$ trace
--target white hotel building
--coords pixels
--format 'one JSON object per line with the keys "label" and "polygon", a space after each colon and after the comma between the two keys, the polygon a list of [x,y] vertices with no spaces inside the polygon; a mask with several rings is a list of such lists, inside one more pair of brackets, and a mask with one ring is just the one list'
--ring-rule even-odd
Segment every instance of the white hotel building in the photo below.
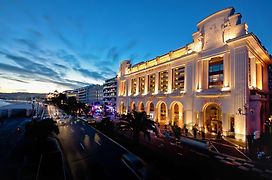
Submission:
{"label": "white hotel building", "polygon": [[222,131],[224,135],[231,135],[238,139],[245,140],[247,134],[252,134],[255,132],[263,132],[263,124],[269,114],[268,99],[268,76],[267,67],[271,62],[271,57],[255,35],[252,33],[248,33],[248,27],[246,23],[241,23],[241,15],[234,13],[234,8],[227,8],[209,16],[197,24],[197,30],[193,35],[193,42],[181,48],[147,61],[132,66],[129,60],[126,60],[121,63],[117,79],[118,85],[117,111],[122,114],[132,110],[145,111],[156,121],[162,124],[176,124],[182,128],[185,123],[189,129],[196,124],[200,128],[204,128],[207,133]]}

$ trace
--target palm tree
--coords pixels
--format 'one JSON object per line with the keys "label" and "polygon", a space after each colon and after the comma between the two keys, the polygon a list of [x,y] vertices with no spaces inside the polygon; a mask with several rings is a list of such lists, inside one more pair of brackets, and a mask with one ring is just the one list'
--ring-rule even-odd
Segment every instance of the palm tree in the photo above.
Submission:
{"label": "palm tree", "polygon": [[133,111],[132,112],[127,114],[125,118],[125,119],[129,124],[132,130],[133,135],[133,139],[135,142],[139,142],[140,132],[142,131],[146,136],[146,133],[149,138],[148,130],[150,126],[150,120],[148,119],[145,111],[141,112]]}

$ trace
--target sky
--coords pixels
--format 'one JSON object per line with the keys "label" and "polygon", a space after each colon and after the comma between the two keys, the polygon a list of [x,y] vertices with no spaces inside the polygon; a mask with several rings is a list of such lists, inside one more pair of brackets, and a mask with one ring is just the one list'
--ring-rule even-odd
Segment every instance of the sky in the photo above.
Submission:
{"label": "sky", "polygon": [[0,92],[30,92],[43,93],[73,89],[91,84],[103,84],[104,80],[116,76],[121,61],[130,59],[133,64],[151,59],[192,42],[192,33],[197,30],[196,24],[203,19],[217,11],[230,7],[234,7],[237,13],[242,13],[242,22],[247,22],[250,31],[257,35],[270,54],[272,53],[272,15],[271,11],[272,1],[268,0],[197,0],[191,1],[169,0],[72,0],[0,0]]}

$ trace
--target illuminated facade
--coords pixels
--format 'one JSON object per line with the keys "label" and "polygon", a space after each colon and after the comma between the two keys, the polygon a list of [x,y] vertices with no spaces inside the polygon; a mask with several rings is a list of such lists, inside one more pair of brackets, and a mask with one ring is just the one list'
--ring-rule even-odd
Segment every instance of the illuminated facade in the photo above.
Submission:
{"label": "illuminated facade", "polygon": [[185,124],[190,128],[196,124],[200,128],[204,128],[207,133],[216,133],[220,131],[225,135],[233,136],[238,139],[245,140],[246,134],[250,134],[263,131],[263,123],[268,114],[268,76],[267,67],[271,60],[270,56],[261,44],[257,37],[253,34],[248,32],[248,27],[246,23],[241,23],[241,15],[234,13],[234,8],[228,8],[221,11],[214,13],[197,24],[197,32],[193,33],[193,42],[181,48],[147,61],[131,66],[129,59],[121,63],[117,79],[118,85],[117,112],[122,113],[126,113],[134,109],[139,111],[144,110],[156,121],[162,124],[176,124],[182,128]]}

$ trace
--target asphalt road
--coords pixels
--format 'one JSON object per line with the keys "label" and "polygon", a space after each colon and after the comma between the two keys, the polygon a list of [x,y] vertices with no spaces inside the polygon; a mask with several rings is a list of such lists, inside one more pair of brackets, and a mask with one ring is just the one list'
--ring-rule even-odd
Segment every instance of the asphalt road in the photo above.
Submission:
{"label": "asphalt road", "polygon": [[[235,178],[250,179],[267,179],[259,175],[259,169],[254,167],[252,164],[241,161],[237,161],[229,158],[199,151],[188,147],[178,148],[174,146],[171,148],[163,148],[152,146],[149,148],[131,143],[131,140],[116,136],[115,140],[145,160],[150,165],[154,166],[154,169],[159,172],[162,178],[158,179],[181,179],[184,177],[190,177],[194,179],[231,179]],[[117,144],[87,124],[81,121],[76,120],[65,123],[67,125],[59,126],[60,132],[59,136],[66,158],[68,162],[73,179],[135,179],[135,177],[124,164],[121,160],[121,155],[128,153],[128,150]],[[50,107],[49,115],[56,111]],[[256,172],[251,171],[255,168]]]}
{"label": "asphalt road", "polygon": [[70,167],[71,173],[74,180],[91,179],[135,179],[135,176],[131,172],[125,165],[121,160],[121,155],[128,153],[128,151],[107,138],[103,135],[96,131],[96,130],[80,121],[72,121],[64,125],[59,127],[60,131],[59,137],[67,159],[68,163]]}
{"label": "asphalt road", "polygon": [[10,119],[6,119],[3,124],[0,125],[0,179],[3,179],[3,177],[7,169],[11,162],[10,161],[10,157],[13,152],[14,151],[17,144],[22,138],[24,133],[24,124],[29,121],[30,121],[30,118],[14,118]]}

